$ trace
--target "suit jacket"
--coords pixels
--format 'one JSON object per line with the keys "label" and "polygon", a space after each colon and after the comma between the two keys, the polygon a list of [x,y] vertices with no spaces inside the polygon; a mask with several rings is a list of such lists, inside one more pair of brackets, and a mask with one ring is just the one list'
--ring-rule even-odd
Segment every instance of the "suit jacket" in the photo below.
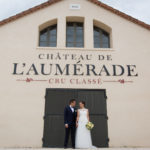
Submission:
{"label": "suit jacket", "polygon": [[74,112],[73,113],[69,105],[65,107],[64,112],[64,124],[68,124],[70,126],[75,126],[77,113],[76,112],[76,108],[74,108]]}

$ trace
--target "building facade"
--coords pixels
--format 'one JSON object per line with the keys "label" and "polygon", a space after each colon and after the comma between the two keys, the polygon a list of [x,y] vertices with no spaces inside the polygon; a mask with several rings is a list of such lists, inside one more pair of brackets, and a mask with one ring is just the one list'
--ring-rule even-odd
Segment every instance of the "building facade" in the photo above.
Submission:
{"label": "building facade", "polygon": [[[57,147],[57,140],[60,147],[63,140],[63,109],[70,97],[79,100],[83,100],[87,101],[87,106],[91,111],[91,117],[95,123],[95,130],[92,134],[94,141],[98,147],[150,147],[150,91],[150,79],[149,81],[150,71],[149,67],[150,49],[150,26],[102,3],[96,0],[52,0],[47,2],[0,22],[0,41],[1,61],[0,66],[1,70],[0,87],[0,99],[1,103],[0,108],[0,147]],[[55,140],[51,143],[46,145],[45,140],[51,141],[53,137]],[[61,130],[57,125],[61,124]],[[59,132],[62,133],[59,140]],[[51,119],[45,120],[47,116]],[[101,141],[97,141],[99,137]],[[102,131],[105,127],[105,132]]]}

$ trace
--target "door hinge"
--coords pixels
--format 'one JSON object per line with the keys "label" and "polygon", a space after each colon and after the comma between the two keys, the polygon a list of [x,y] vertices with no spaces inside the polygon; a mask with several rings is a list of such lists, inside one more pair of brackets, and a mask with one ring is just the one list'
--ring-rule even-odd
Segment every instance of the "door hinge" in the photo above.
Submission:
{"label": "door hinge", "polygon": [[105,118],[108,120],[109,119],[107,115],[105,115]]}
{"label": "door hinge", "polygon": [[46,100],[47,96],[47,90],[44,97]]}
{"label": "door hinge", "polygon": [[105,94],[104,98],[107,100],[107,95]]}
{"label": "door hinge", "polygon": [[107,97],[106,90],[104,96],[107,101]]}
{"label": "door hinge", "polygon": [[107,95],[106,97],[105,95],[106,101],[108,99]]}
{"label": "door hinge", "polygon": [[43,136],[42,141],[44,142],[45,141]]}
{"label": "door hinge", "polygon": [[45,116],[47,115],[43,116],[44,121],[45,120],[47,116]]}

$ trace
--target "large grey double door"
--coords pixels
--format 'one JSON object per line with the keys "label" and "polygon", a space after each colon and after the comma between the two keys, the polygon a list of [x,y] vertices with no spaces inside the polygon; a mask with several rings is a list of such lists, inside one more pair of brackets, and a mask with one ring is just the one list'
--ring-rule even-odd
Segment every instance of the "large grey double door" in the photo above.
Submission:
{"label": "large grey double door", "polygon": [[45,104],[44,128],[43,139],[43,147],[63,147],[64,141],[64,130],[65,132],[64,125],[64,118],[63,116],[64,108],[68,103],[70,99],[76,99],[77,101],[77,106],[78,108],[78,103],[81,99],[82,100],[86,102],[86,107],[89,109],[91,122],[92,121],[95,125],[95,126],[91,133],[92,133],[92,137],[93,145],[97,146],[98,147],[108,147],[108,143],[109,141],[108,137],[107,118],[108,120],[107,113],[106,92],[105,90],[91,89],[93,90],[85,89],[46,89]]}

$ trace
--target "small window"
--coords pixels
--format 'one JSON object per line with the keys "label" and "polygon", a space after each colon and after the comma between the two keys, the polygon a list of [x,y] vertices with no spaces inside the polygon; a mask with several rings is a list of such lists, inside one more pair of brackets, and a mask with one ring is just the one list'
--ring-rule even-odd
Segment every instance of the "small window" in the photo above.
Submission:
{"label": "small window", "polygon": [[52,25],[54,26],[51,26],[41,31],[40,32],[39,46],[42,47],[56,47],[57,45],[57,25]]}
{"label": "small window", "polygon": [[105,31],[99,28],[94,26],[94,48],[110,48],[110,42],[109,33],[108,33]]}
{"label": "small window", "polygon": [[72,22],[68,22],[67,24],[66,37],[66,47],[76,47],[81,48],[79,47],[84,47],[84,40],[83,36],[84,38],[83,31],[83,23]]}

